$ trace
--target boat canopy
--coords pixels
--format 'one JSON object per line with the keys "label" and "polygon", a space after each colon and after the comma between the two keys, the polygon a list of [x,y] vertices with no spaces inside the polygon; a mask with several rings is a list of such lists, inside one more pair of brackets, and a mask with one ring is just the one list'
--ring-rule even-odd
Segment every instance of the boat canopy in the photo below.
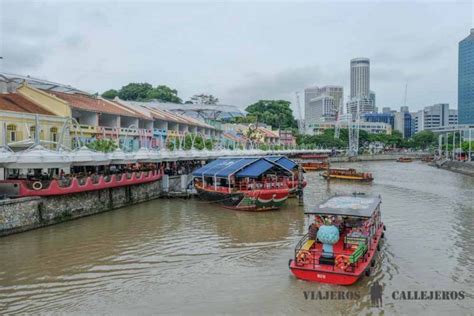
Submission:
{"label": "boat canopy", "polygon": [[286,157],[282,156],[271,156],[265,158],[276,163],[280,165],[289,170],[291,170],[298,167],[298,164],[291,160]]}
{"label": "boat canopy", "polygon": [[377,209],[381,202],[380,197],[371,197],[349,196],[336,196],[330,198],[318,206],[316,208],[314,211],[307,212],[304,214],[319,215],[333,215],[346,216],[359,217],[370,218]]}
{"label": "boat canopy", "polygon": [[223,158],[217,159],[194,171],[193,174],[194,177],[211,177],[226,178],[232,175],[239,177],[257,178],[272,168],[276,169],[285,174],[291,175],[290,170],[271,161],[260,157],[235,157],[231,158]]}

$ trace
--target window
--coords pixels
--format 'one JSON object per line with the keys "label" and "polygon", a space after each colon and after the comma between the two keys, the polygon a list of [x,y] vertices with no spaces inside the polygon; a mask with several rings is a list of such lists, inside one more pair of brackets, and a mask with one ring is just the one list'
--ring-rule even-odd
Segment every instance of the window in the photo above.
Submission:
{"label": "window", "polygon": [[57,142],[58,136],[57,138],[58,131],[57,127],[52,127],[50,130],[50,140],[54,142]]}
{"label": "window", "polygon": [[17,140],[17,136],[16,125],[12,124],[9,124],[7,127],[7,137],[9,142],[15,142]]}

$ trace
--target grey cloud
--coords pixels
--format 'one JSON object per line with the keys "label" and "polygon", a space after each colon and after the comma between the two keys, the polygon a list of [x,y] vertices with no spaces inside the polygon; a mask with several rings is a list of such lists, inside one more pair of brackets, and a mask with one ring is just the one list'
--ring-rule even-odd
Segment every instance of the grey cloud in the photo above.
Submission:
{"label": "grey cloud", "polygon": [[304,67],[287,69],[277,73],[273,74],[252,73],[245,76],[244,83],[231,88],[228,92],[227,97],[237,100],[242,105],[247,105],[259,99],[278,98],[288,99],[293,98],[293,94],[305,87],[322,82],[327,77],[317,65]]}

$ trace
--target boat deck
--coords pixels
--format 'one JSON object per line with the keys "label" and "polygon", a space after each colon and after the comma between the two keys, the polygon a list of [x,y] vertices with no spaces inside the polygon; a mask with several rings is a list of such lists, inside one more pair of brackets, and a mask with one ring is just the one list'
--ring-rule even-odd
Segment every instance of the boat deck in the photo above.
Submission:
{"label": "boat deck", "polygon": [[[298,252],[297,257],[302,255],[305,252],[309,252],[311,255],[305,264],[297,263],[294,260],[291,264],[292,268],[306,270],[322,272],[333,273],[357,276],[363,273],[372,259],[380,239],[381,238],[382,228],[380,227],[373,238],[367,251],[356,263],[352,264],[345,270],[335,266],[333,259],[329,259],[322,257],[322,243],[314,240],[308,240]],[[351,248],[348,244],[344,245],[344,234],[341,234],[339,241],[333,245],[334,258],[340,255],[351,256],[357,247],[355,244]]]}

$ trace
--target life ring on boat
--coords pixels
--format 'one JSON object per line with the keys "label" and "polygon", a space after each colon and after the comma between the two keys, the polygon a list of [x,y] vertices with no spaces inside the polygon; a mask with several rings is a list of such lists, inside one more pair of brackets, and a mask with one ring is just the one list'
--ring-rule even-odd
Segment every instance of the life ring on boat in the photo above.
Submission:
{"label": "life ring on boat", "polygon": [[298,254],[297,258],[296,259],[297,264],[301,265],[305,265],[310,263],[312,259],[312,256],[310,252],[306,250],[301,250]]}
{"label": "life ring on boat", "polygon": [[343,270],[346,270],[350,264],[350,261],[348,256],[344,255],[337,255],[335,259],[335,263],[336,267],[337,267]]}
{"label": "life ring on boat", "polygon": [[36,182],[33,182],[32,187],[34,190],[38,190],[37,191],[42,189],[43,187],[42,183],[39,181],[34,181]]}

